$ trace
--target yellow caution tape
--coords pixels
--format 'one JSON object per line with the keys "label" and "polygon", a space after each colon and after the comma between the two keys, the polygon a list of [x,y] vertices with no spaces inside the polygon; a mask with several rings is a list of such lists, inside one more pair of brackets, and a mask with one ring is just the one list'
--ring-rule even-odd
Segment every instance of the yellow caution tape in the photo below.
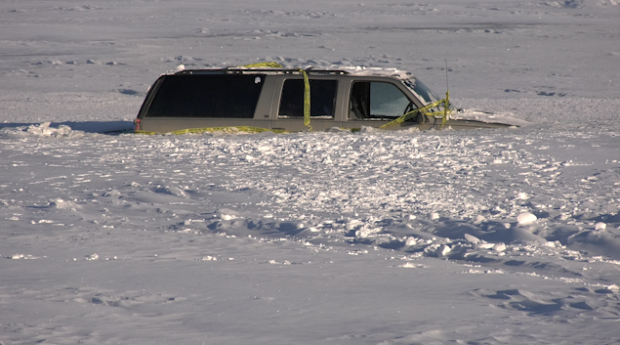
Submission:
{"label": "yellow caution tape", "polygon": [[304,125],[308,127],[311,132],[312,130],[312,126],[310,125],[311,111],[310,87],[309,79],[307,73],[303,69],[299,69],[300,73],[303,75],[304,81]]}
{"label": "yellow caution tape", "polygon": [[445,101],[442,100],[438,101],[421,108],[415,109],[409,112],[390,122],[379,127],[380,128],[384,128],[389,126],[395,124],[401,123],[411,118],[419,113],[423,114],[424,115],[431,115],[431,117],[433,113],[430,113],[426,111],[437,106]]}
{"label": "yellow caution tape", "polygon": [[242,66],[239,67],[248,68],[280,68],[284,67],[280,64],[276,62],[260,62],[258,63],[250,64]]}
{"label": "yellow caution tape", "polygon": [[[378,128],[384,128],[388,126],[396,124],[401,123],[411,118],[419,113],[426,116],[441,116],[443,117],[441,129],[447,121],[450,112],[449,108],[449,90],[446,93],[446,98],[417,109],[415,109],[388,123],[381,126]],[[443,102],[444,110],[441,112],[428,112],[427,110],[434,108],[442,104]]]}
{"label": "yellow caution tape", "polygon": [[449,90],[447,90],[446,94],[446,98],[443,100],[444,104],[443,116],[441,128],[439,129],[443,128],[443,127],[447,121],[448,117],[448,113],[450,112],[449,107]]}
{"label": "yellow caution tape", "polygon": [[447,121],[448,117],[448,113],[450,112],[449,108],[450,104],[449,99],[449,90],[447,90],[446,93],[446,97],[444,100],[444,113],[442,123],[442,127],[444,126]]}
{"label": "yellow caution tape", "polygon": [[[214,132],[231,133],[245,132],[250,133],[259,133],[269,131],[276,133],[288,133],[287,131],[275,129],[269,129],[257,127],[249,126],[232,126],[228,127],[215,127],[197,128],[185,129],[169,132],[171,134],[177,135],[188,134],[196,134],[208,132],[210,133]],[[135,131],[136,134],[154,135],[161,134],[167,134],[167,133],[163,133],[144,131]]]}

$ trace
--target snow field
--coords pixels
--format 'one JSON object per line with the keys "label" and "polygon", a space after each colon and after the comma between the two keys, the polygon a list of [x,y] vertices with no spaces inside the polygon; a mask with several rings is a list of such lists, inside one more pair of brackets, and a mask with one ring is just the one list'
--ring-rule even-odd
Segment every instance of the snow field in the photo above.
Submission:
{"label": "snow field", "polygon": [[[257,1],[226,2],[96,1],[91,3],[65,0],[50,2],[0,2],[0,316],[0,344],[446,344],[616,344],[619,317],[620,182],[618,110],[618,1],[612,0],[414,3],[374,1],[305,2]],[[140,136],[128,134],[147,89],[159,74],[183,64],[188,68],[242,65],[271,59],[290,67],[339,66],[395,67],[411,71],[439,93],[444,93],[447,59],[451,100],[460,107],[515,114],[535,123],[528,128],[458,132],[383,132],[366,128],[359,132],[235,135]]]}
{"label": "snow field", "polygon": [[[491,249],[492,256],[505,256],[506,244],[513,245],[517,256],[530,252],[580,250],[617,259],[618,239],[618,203],[617,160],[603,159],[605,149],[612,155],[618,139],[615,133],[571,134],[571,145],[565,145],[568,133],[558,130],[543,138],[532,129],[427,132],[386,132],[367,128],[358,133],[340,132],[280,135],[270,134],[250,135],[137,136],[132,135],[106,136],[43,126],[4,131],[3,150],[15,161],[7,170],[7,176],[22,176],[21,180],[2,184],[4,190],[31,196],[21,199],[3,199],[2,203],[9,208],[32,205],[42,209],[74,210],[80,213],[95,213],[90,209],[103,207],[103,213],[122,214],[120,207],[142,209],[144,221],[157,224],[154,230],[197,233],[219,232],[241,236],[290,236],[328,245],[343,243],[363,243],[401,250],[416,255],[443,256],[467,260],[481,244],[466,238],[465,234],[497,245],[482,244],[482,250]],[[598,147],[598,160],[562,160],[565,151],[587,146]],[[158,208],[159,217],[152,218],[144,203],[159,204],[164,207],[180,203],[184,210],[181,215]],[[69,200],[32,198],[31,188],[69,195]],[[128,226],[127,216],[90,220],[106,227]],[[88,172],[79,174],[69,173],[78,162],[87,166]],[[45,170],[29,176],[11,171],[39,171],[45,165]],[[48,219],[30,219],[27,223],[55,223]],[[539,243],[533,247],[520,247],[520,243]],[[213,209],[199,209],[205,202]],[[570,257],[581,258],[582,254],[574,252]],[[116,184],[118,177],[123,179],[122,187]],[[25,221],[14,214],[14,221]],[[15,188],[25,184],[33,187]],[[588,198],[581,197],[587,190]]]}

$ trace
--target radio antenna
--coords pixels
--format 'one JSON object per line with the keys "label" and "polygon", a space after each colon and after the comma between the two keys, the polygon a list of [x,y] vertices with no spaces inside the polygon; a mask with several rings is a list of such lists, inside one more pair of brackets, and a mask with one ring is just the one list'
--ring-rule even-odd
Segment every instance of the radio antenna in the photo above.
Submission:
{"label": "radio antenna", "polygon": [[447,57],[445,59],[445,65],[446,81],[446,86],[447,90],[449,90],[448,77],[448,72]]}

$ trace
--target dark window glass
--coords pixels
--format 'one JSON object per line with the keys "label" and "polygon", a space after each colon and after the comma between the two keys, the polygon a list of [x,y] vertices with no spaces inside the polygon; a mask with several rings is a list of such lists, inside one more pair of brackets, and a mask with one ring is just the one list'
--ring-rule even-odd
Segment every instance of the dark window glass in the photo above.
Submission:
{"label": "dark window glass", "polygon": [[[385,82],[355,82],[352,87],[349,109],[349,118],[362,120],[373,119],[395,119],[416,108],[416,107],[396,85]],[[411,119],[407,121],[416,121]]]}
{"label": "dark window glass", "polygon": [[[333,118],[336,99],[337,85],[337,80],[310,80],[311,117],[326,117]],[[304,79],[289,79],[284,82],[280,103],[279,112],[280,117],[304,117]]]}
{"label": "dark window glass", "polygon": [[198,75],[175,75],[165,76],[148,110],[147,117],[197,117],[220,118],[253,118],[264,80],[264,76],[254,75]]}

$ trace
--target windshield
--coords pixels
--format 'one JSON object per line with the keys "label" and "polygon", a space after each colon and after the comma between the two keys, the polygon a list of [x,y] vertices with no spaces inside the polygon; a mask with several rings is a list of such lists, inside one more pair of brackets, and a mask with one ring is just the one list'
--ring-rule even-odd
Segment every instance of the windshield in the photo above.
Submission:
{"label": "windshield", "polygon": [[417,95],[427,104],[433,103],[438,101],[442,99],[437,95],[429,88],[418,79],[414,78],[410,78],[403,81],[405,85]]}

